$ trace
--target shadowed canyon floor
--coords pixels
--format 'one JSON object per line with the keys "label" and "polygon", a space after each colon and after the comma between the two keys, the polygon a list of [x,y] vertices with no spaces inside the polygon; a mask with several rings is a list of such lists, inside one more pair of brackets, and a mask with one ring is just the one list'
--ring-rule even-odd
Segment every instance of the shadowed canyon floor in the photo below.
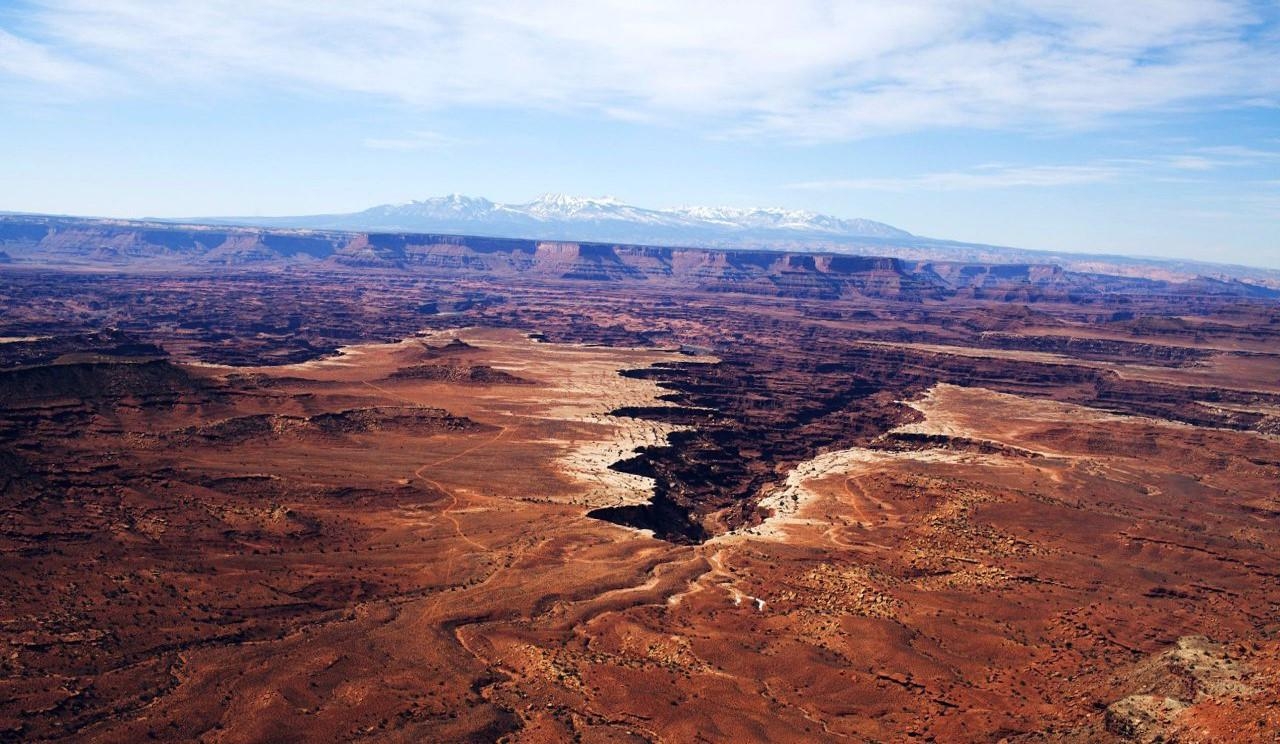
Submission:
{"label": "shadowed canyon floor", "polygon": [[1,564],[0,740],[402,741],[1273,741],[1280,719],[1280,308],[1271,297],[1131,291],[1032,298],[1015,285],[939,297],[899,296],[879,288],[819,299],[731,286],[685,287],[627,279],[453,275],[287,267],[233,273],[74,274],[20,267],[0,273],[0,532]]}

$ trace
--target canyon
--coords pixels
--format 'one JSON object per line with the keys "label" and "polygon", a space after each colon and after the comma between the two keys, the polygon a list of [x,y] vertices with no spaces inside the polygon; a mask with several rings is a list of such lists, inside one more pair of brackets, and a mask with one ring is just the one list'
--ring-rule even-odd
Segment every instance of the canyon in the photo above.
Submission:
{"label": "canyon", "polygon": [[202,226],[0,215],[0,561],[4,561],[0,740],[411,741],[1271,741],[1280,720],[1280,290],[1234,279],[1083,273],[1049,263],[1016,264],[458,236]]}

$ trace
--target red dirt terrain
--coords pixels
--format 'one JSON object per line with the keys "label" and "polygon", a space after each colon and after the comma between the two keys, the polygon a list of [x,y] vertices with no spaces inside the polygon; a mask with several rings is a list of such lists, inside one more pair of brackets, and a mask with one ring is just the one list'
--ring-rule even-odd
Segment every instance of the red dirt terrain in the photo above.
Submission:
{"label": "red dirt terrain", "polygon": [[878,259],[413,236],[287,233],[6,219],[0,245],[13,260],[0,269],[0,741],[765,741],[1274,742],[1280,723],[1280,301],[1267,289],[1212,279],[1178,283],[1076,274],[1055,268],[925,264]]}

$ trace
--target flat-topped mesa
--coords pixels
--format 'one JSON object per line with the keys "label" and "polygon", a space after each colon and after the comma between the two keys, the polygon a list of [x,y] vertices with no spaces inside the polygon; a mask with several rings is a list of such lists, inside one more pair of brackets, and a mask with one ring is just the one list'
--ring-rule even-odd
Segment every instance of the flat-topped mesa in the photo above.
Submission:
{"label": "flat-topped mesa", "polygon": [[543,240],[438,234],[349,232],[192,225],[37,216],[0,216],[0,246],[14,265],[100,267],[114,270],[176,268],[187,270],[223,266],[263,268],[301,264],[342,271],[389,270],[430,276],[525,277],[535,281],[633,282],[673,288],[824,300],[853,296],[911,301],[957,297],[1025,302],[1053,301],[1074,303],[1106,293],[1180,296],[1193,303],[1208,295],[1280,297],[1280,291],[1250,284],[1196,280],[1181,282],[1076,273],[1051,264],[1005,264],[974,262],[913,262],[896,258],[816,252],[657,246],[563,240]]}
{"label": "flat-topped mesa", "polygon": [[1059,266],[1051,264],[978,264],[954,262],[931,262],[920,265],[920,270],[936,275],[953,287],[988,287],[994,285],[1013,283],[1028,283],[1040,285],[1058,282],[1066,278],[1067,273]]}
{"label": "flat-topped mesa", "polygon": [[901,274],[907,273],[903,263],[900,259],[887,257],[842,256],[834,255],[816,256],[816,267],[825,273],[840,274],[850,274],[876,271],[891,272]]}

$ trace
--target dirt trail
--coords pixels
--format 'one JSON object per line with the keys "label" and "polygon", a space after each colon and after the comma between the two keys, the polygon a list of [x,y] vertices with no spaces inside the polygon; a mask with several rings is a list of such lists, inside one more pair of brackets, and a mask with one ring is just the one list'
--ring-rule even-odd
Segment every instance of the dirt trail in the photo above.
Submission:
{"label": "dirt trail", "polygon": [[[869,528],[876,527],[896,528],[903,526],[904,522],[902,517],[894,506],[888,502],[873,495],[860,481],[860,476],[852,475],[843,479],[842,487],[845,493],[850,499],[847,503],[852,507],[858,516],[860,523]],[[869,502],[880,516],[880,521],[871,519],[861,505],[862,501]]]}

